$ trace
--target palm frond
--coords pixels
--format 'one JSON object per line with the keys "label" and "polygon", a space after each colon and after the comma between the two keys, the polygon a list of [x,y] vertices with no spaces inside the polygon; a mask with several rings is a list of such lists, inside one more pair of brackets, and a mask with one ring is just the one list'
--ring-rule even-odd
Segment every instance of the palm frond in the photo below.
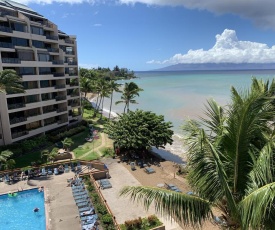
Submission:
{"label": "palm frond", "polygon": [[248,195],[240,202],[238,206],[241,216],[243,229],[270,229],[265,227],[265,225],[270,226],[275,226],[275,218],[274,214],[275,208],[274,209],[275,187],[275,181],[262,187],[254,191]]}
{"label": "palm frond", "polygon": [[199,197],[180,193],[175,192],[163,189],[147,187],[137,186],[128,186],[123,188],[120,192],[120,196],[130,196],[130,200],[142,203],[147,210],[150,206],[150,205],[155,204],[155,208],[156,212],[162,215],[167,214],[176,221],[184,224],[185,225],[192,225],[193,227],[197,227],[202,226],[203,222],[207,220],[212,218],[211,203]]}

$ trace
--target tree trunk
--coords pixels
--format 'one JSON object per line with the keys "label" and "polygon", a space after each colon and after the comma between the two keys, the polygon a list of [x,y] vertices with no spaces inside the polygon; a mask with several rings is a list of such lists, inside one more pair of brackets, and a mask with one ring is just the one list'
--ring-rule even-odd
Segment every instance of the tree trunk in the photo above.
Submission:
{"label": "tree trunk", "polygon": [[113,92],[112,90],[111,99],[110,105],[109,116],[109,121],[110,119],[110,118],[112,106]]}
{"label": "tree trunk", "polygon": [[104,98],[103,96],[102,103],[102,107],[101,111],[102,109],[101,114],[101,118],[99,119],[102,119],[103,113],[103,106],[104,102]]}

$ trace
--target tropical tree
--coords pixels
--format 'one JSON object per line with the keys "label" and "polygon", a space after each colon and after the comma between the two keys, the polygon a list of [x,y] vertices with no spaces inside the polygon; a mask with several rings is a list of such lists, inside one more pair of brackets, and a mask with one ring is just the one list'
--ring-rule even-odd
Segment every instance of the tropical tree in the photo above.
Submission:
{"label": "tropical tree", "polygon": [[67,137],[62,141],[61,141],[63,145],[63,149],[68,150],[70,146],[72,146],[74,143],[72,139]]}
{"label": "tropical tree", "polygon": [[13,155],[13,152],[9,150],[5,150],[1,152],[0,153],[0,170],[2,167],[2,165],[6,163],[9,158]]}
{"label": "tropical tree", "polygon": [[14,159],[8,159],[3,165],[5,170],[12,170],[16,167],[15,166],[16,163]]}
{"label": "tropical tree", "polygon": [[[110,120],[111,110],[112,112],[112,107],[113,95],[114,91],[117,92],[121,92],[119,88],[119,87],[122,85],[115,82],[116,81],[111,80],[109,83],[109,89],[111,93],[110,109],[109,110],[109,118]],[[116,67],[118,68],[117,65]]]}
{"label": "tropical tree", "polygon": [[87,95],[87,93],[88,93],[92,92],[93,88],[93,81],[92,83],[91,79],[85,77],[81,77],[80,80],[80,86],[81,92],[85,93],[84,94],[85,99]]}
{"label": "tropical tree", "polygon": [[47,162],[51,162],[54,161],[55,158],[58,154],[59,149],[55,147],[56,148],[54,148],[50,151],[47,149],[46,149],[42,151],[41,152],[41,158],[46,157]]}
{"label": "tropical tree", "polygon": [[7,69],[0,72],[0,93],[8,93],[6,94],[13,93],[23,93],[25,92],[22,84],[22,80],[17,74],[15,70]]}
{"label": "tropical tree", "polygon": [[172,125],[171,122],[165,122],[163,115],[156,115],[155,113],[148,111],[136,110],[135,112],[131,111],[128,113],[120,114],[118,119],[114,121],[110,121],[105,127],[105,131],[109,136],[114,141],[117,146],[124,149],[149,149],[153,146],[159,148],[163,148],[167,143],[172,144],[172,138],[173,132],[171,129]]}
{"label": "tropical tree", "polygon": [[128,113],[129,111],[129,107],[130,103],[135,104],[137,104],[137,102],[133,99],[137,96],[139,96],[139,92],[144,90],[140,88],[139,88],[137,84],[133,82],[129,82],[131,83],[125,83],[125,84],[121,98],[122,99],[114,104],[125,103],[124,112],[125,113],[126,108]]}
{"label": "tropical tree", "polygon": [[274,229],[275,223],[275,170],[274,117],[275,113],[274,102],[274,96],[275,84],[273,80],[271,84],[253,78],[250,90],[238,91],[233,87],[231,91],[232,102],[226,107],[222,107],[212,100],[208,101],[206,112],[207,118],[202,119],[200,123],[189,121],[183,128],[186,134],[186,143],[188,147],[188,168],[189,172],[188,179],[189,183],[194,190],[193,195],[184,194],[157,188],[143,187],[126,187],[121,191],[121,195],[130,195],[133,200],[142,200],[146,208],[152,203],[156,203],[156,210],[169,215],[179,222],[197,227],[202,226],[204,221],[213,219],[213,209],[220,211],[220,217],[216,218],[221,227],[228,229]]}
{"label": "tropical tree", "polygon": [[97,83],[97,90],[100,98],[99,105],[97,107],[98,111],[100,107],[101,104],[101,111],[102,109],[101,118],[102,120],[103,113],[104,99],[105,97],[109,97],[110,93],[110,90],[109,85],[107,80],[106,82],[106,80],[102,78],[103,79],[99,79]]}

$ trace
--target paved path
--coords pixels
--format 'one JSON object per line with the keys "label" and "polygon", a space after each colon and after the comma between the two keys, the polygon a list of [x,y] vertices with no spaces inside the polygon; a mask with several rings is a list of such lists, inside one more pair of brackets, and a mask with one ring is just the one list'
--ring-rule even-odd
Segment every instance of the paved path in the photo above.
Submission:
{"label": "paved path", "polygon": [[[147,212],[142,205],[133,202],[127,197],[119,197],[119,192],[122,188],[122,187],[127,185],[132,186],[139,186],[141,185],[139,181],[122,165],[115,160],[111,159],[105,159],[104,162],[108,167],[110,172],[110,177],[111,175],[110,181],[113,187],[109,189],[101,190],[103,195],[112,211],[118,223],[121,224],[128,220],[135,219],[139,217],[147,217],[155,213],[154,207],[151,206]],[[181,230],[178,224],[172,223],[159,217],[166,227],[166,230]]]}

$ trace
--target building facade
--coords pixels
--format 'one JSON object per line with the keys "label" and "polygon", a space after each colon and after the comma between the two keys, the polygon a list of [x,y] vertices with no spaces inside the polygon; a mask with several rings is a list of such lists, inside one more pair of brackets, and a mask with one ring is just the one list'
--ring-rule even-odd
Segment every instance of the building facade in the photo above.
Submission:
{"label": "building facade", "polygon": [[81,120],[81,107],[79,81],[78,72],[77,47],[76,37],[68,35],[58,29],[56,25],[41,15],[24,5],[11,1],[0,0],[0,71],[7,69],[14,69],[22,79],[25,93],[15,94],[8,94],[0,93],[0,145],[5,145],[47,132],[54,129],[74,123]]}

